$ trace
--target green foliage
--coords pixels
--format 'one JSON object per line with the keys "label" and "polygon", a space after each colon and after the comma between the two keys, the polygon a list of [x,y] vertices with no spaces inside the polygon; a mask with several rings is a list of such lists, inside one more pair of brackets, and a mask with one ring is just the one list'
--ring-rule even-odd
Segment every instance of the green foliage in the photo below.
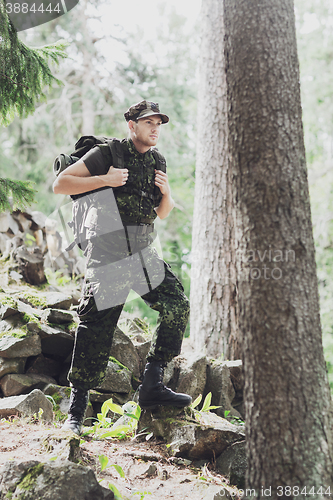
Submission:
{"label": "green foliage", "polygon": [[[0,178],[0,212],[7,211],[5,210],[11,211],[17,208],[24,209],[26,205],[30,205],[34,201],[35,191],[30,181],[16,181],[9,179],[4,178]],[[10,199],[10,195],[12,196],[13,206],[11,206]]]}
{"label": "green foliage", "polygon": [[55,63],[59,63],[62,58],[66,57],[64,50],[67,45],[64,41],[59,41],[53,44],[38,48],[30,48],[19,39],[17,33],[6,12],[6,4],[5,0],[0,0],[0,34],[1,38],[0,49],[0,59],[1,63],[0,78],[1,99],[0,100],[0,125],[7,125],[13,120],[15,115],[21,117],[34,111],[37,102],[45,97],[44,86],[50,86],[54,83],[60,84],[61,83],[57,78],[52,75],[48,62],[49,60]]}
{"label": "green foliage", "polygon": [[225,410],[224,413],[224,418],[226,419],[230,418],[230,422],[233,424],[244,425],[245,423],[242,419],[237,416],[231,416],[231,418],[229,417],[230,411],[231,410]]}
{"label": "green foliage", "polygon": [[[135,434],[141,413],[141,409],[135,402],[131,401],[126,403],[121,407],[113,402],[112,398],[102,403],[101,412],[97,414],[97,421],[93,427],[81,435],[83,436],[92,435],[96,439],[112,438],[125,439],[128,437],[133,437]],[[112,424],[112,420],[107,415],[109,411],[121,415],[121,418]],[[106,433],[104,429],[108,429]]]}
{"label": "green foliage", "polygon": [[110,483],[109,484],[109,488],[114,494],[114,499],[117,500],[123,500],[123,498],[119,491],[116,487],[116,486]]}
{"label": "green foliage", "polygon": [[113,467],[114,467],[116,471],[117,471],[121,478],[125,478],[125,474],[121,466],[120,466],[116,464],[109,464],[109,458],[104,455],[99,455],[99,460],[101,468],[101,472],[103,472],[106,468]]}
{"label": "green foliage", "polygon": [[207,413],[214,409],[220,408],[220,406],[216,406],[212,405],[211,404],[212,393],[210,391],[206,396],[202,406],[201,411],[196,409],[202,401],[202,395],[200,394],[190,406],[189,408],[191,413],[193,413],[196,420],[200,422],[204,413]]}

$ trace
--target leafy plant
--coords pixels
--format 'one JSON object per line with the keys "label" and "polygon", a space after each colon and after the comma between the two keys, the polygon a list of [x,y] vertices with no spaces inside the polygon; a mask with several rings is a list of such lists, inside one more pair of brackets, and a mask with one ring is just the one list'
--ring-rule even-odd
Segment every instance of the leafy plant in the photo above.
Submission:
{"label": "leafy plant", "polygon": [[113,467],[114,467],[119,474],[121,478],[125,478],[125,474],[121,466],[120,466],[116,464],[109,464],[109,458],[104,455],[99,455],[99,460],[101,468],[101,472],[103,472],[106,468]]}
{"label": "leafy plant", "polygon": [[197,410],[196,407],[201,403],[202,399],[202,395],[200,394],[190,406],[190,409],[194,415],[195,419],[199,421],[202,417],[204,413],[207,413],[214,409],[220,408],[220,406],[211,405],[212,394],[210,391],[206,396],[202,406],[201,410]]}
{"label": "leafy plant", "polygon": [[114,500],[123,500],[123,498],[119,491],[116,487],[116,486],[110,483],[109,484],[109,488],[114,494]]}
{"label": "leafy plant", "polygon": [[[231,415],[230,422],[233,424],[244,425],[245,423],[242,419],[237,416],[235,416]],[[225,410],[224,413],[224,418],[227,419],[230,413],[230,410]]]}
{"label": "leafy plant", "polygon": [[151,495],[151,492],[145,491],[142,492],[138,491],[136,492],[134,492],[133,495],[141,495],[139,500],[143,500],[146,495]]}
{"label": "leafy plant", "polygon": [[[102,403],[101,412],[97,414],[97,421],[93,428],[85,432],[83,436],[93,434],[95,438],[101,439],[113,437],[115,438],[122,439],[133,436],[135,433],[141,413],[141,409],[139,405],[133,401],[129,401],[121,407],[113,402],[112,398]],[[112,424],[111,418],[107,417],[109,410],[122,416]],[[106,433],[103,429],[109,429]]]}

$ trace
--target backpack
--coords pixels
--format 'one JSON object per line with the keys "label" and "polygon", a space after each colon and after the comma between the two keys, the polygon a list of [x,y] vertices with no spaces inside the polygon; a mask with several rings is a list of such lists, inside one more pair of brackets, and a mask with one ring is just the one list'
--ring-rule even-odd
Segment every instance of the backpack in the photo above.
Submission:
{"label": "backpack", "polygon": [[[69,155],[61,154],[55,158],[53,168],[54,174],[57,176],[64,170],[84,156],[92,148],[100,144],[108,144],[112,156],[114,168],[124,168],[124,158],[122,145],[120,140],[115,138],[108,138],[101,136],[82,136],[76,143],[74,152]],[[74,237],[74,241],[66,248],[66,252],[70,250],[76,245],[83,251],[86,249],[88,240],[87,235],[87,229],[85,225],[86,217],[90,208],[93,204],[93,200],[91,194],[100,191],[108,189],[106,186],[98,189],[75,195],[70,195],[73,201],[72,212],[72,221],[67,223],[72,229]],[[151,150],[156,163],[156,169],[166,172],[166,160],[156,147]],[[159,188],[155,185],[153,198],[157,199]]]}

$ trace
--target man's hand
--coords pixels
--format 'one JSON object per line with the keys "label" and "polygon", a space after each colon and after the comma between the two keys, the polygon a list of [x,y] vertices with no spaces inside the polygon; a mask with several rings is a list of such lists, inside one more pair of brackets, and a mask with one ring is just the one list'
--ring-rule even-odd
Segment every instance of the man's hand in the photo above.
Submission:
{"label": "man's hand", "polygon": [[162,194],[162,199],[159,206],[155,208],[155,210],[160,219],[163,219],[169,215],[174,206],[174,202],[171,196],[171,191],[170,186],[168,181],[168,177],[166,173],[160,170],[155,170],[155,185],[159,187]]}
{"label": "man's hand", "polygon": [[171,192],[168,180],[168,177],[166,173],[160,170],[155,170],[155,185],[158,186],[163,196],[164,195],[170,195]]}
{"label": "man's hand", "polygon": [[115,168],[111,166],[108,171],[106,175],[101,175],[100,177],[104,183],[108,186],[113,187],[117,187],[125,185],[128,179],[128,169],[123,169]]}

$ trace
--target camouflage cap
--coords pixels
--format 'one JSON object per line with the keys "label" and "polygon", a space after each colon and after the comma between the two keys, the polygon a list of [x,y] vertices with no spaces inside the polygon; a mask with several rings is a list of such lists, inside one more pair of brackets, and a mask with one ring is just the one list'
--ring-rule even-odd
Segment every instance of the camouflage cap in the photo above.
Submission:
{"label": "camouflage cap", "polygon": [[163,124],[168,123],[169,119],[168,115],[163,114],[160,112],[158,103],[156,103],[149,101],[144,100],[140,102],[131,106],[124,114],[126,121],[133,120],[137,120],[146,117],[156,115],[160,115],[162,120]]}

